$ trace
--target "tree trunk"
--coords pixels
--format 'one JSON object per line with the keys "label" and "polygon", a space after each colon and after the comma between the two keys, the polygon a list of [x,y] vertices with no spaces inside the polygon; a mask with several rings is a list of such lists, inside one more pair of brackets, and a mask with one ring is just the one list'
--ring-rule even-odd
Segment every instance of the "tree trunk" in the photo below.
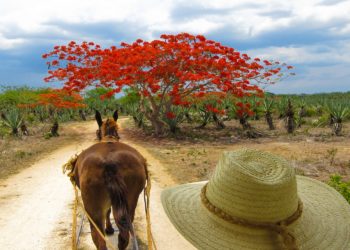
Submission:
{"label": "tree trunk", "polygon": [[79,110],[79,114],[82,120],[85,121],[86,121],[86,119],[85,112],[83,110]]}
{"label": "tree trunk", "polygon": [[29,134],[29,132],[27,128],[27,127],[23,121],[20,128],[21,128],[21,130],[22,134],[26,136],[30,135]]}
{"label": "tree trunk", "polygon": [[274,126],[272,117],[271,112],[267,111],[265,114],[266,121],[268,125],[270,130],[274,130],[275,128]]}
{"label": "tree trunk", "polygon": [[180,129],[175,125],[169,125],[170,132],[174,134]]}
{"label": "tree trunk", "polygon": [[220,129],[224,129],[225,127],[224,123],[219,119],[215,113],[213,113],[212,116],[217,128]]}
{"label": "tree trunk", "polygon": [[12,135],[13,135],[17,136],[18,134],[18,128],[17,127],[13,127],[12,130]]}
{"label": "tree trunk", "polygon": [[138,128],[142,128],[144,124],[143,122],[143,118],[138,118],[138,117],[134,115],[132,116],[134,121],[135,125],[137,125]]}
{"label": "tree trunk", "polygon": [[198,129],[202,129],[205,128],[208,123],[210,119],[210,113],[208,112],[204,112],[203,120],[202,124],[194,128]]}
{"label": "tree trunk", "polygon": [[336,136],[340,136],[341,135],[342,127],[342,119],[334,119],[333,121],[332,128],[333,132]]}
{"label": "tree trunk", "polygon": [[287,116],[286,119],[287,132],[291,134],[292,133],[294,132],[295,128],[295,126],[294,117]]}
{"label": "tree trunk", "polygon": [[186,119],[188,123],[192,123],[193,121],[188,112],[186,112],[185,115]]}
{"label": "tree trunk", "polygon": [[158,106],[157,105],[153,99],[149,99],[150,105],[151,103],[151,108],[150,110],[146,110],[146,108],[144,105],[143,95],[142,97],[141,95],[140,106],[140,110],[151,123],[154,130],[155,136],[159,136],[164,132],[163,127],[164,129],[164,122],[161,121],[159,117],[160,117],[160,107]]}
{"label": "tree trunk", "polygon": [[334,124],[336,119],[335,118],[331,113],[329,120],[329,126],[333,126],[333,124]]}
{"label": "tree trunk", "polygon": [[143,120],[142,119],[138,119],[137,126],[140,128],[142,128],[144,124],[143,125]]}
{"label": "tree trunk", "polygon": [[301,118],[306,116],[306,111],[304,106],[303,105],[299,111],[299,117]]}
{"label": "tree trunk", "polygon": [[257,111],[254,111],[254,118],[252,119],[256,120],[260,120],[260,117]]}
{"label": "tree trunk", "polygon": [[342,127],[342,123],[334,123],[333,126],[333,131],[336,136],[340,136],[341,135]]}
{"label": "tree trunk", "polygon": [[288,133],[293,133],[295,129],[294,113],[292,105],[290,100],[288,100],[288,104],[286,112],[286,122],[286,128]]}
{"label": "tree trunk", "polygon": [[194,128],[198,129],[202,129],[206,127],[207,123],[207,121],[204,121],[202,124]]}
{"label": "tree trunk", "polygon": [[56,120],[50,130],[51,135],[55,137],[58,137],[59,136],[58,132],[59,126],[57,121]]}
{"label": "tree trunk", "polygon": [[248,122],[246,118],[247,117],[243,117],[239,118],[239,121],[242,126],[244,130],[251,129],[251,126]]}
{"label": "tree trunk", "polygon": [[151,120],[152,125],[154,129],[155,134],[156,136],[160,136],[163,132],[163,123],[159,122],[161,121],[155,120]]}
{"label": "tree trunk", "polygon": [[249,138],[257,138],[262,136],[262,133],[259,132],[253,128],[252,127],[248,122],[246,117],[241,117],[239,120],[239,121],[242,126],[244,131],[243,131],[245,135]]}

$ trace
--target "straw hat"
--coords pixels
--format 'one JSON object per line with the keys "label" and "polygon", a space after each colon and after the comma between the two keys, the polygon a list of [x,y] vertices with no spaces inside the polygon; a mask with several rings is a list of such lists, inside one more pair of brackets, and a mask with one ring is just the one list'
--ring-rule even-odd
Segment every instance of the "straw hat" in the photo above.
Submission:
{"label": "straw hat", "polygon": [[274,155],[249,149],[244,149],[231,152],[225,152],[220,160],[212,177],[208,182],[200,182],[182,185],[164,190],[162,194],[162,203],[168,216],[180,233],[198,249],[257,249],[261,250],[294,249],[327,250],[341,250],[350,249],[350,206],[339,193],[325,184],[307,177],[295,176],[295,170],[283,159]]}

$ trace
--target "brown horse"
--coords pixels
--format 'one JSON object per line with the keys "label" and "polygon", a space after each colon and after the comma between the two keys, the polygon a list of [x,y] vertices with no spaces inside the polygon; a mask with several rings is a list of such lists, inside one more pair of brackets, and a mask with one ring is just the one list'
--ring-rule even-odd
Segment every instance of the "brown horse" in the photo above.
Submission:
{"label": "brown horse", "polygon": [[[75,181],[80,189],[85,209],[102,232],[109,234],[115,233],[110,220],[111,207],[112,207],[114,219],[119,230],[118,241],[118,245],[119,249],[126,249],[129,242],[129,234],[134,235],[132,224],[139,195],[145,186],[147,175],[146,161],[138,151],[131,147],[118,141],[119,139],[116,122],[118,118],[118,112],[114,111],[113,119],[108,119],[103,122],[100,114],[97,110],[95,117],[99,127],[98,134],[100,141],[82,152],[78,157],[75,165],[74,174]],[[92,239],[98,250],[107,250],[106,243],[94,227],[90,221]]]}

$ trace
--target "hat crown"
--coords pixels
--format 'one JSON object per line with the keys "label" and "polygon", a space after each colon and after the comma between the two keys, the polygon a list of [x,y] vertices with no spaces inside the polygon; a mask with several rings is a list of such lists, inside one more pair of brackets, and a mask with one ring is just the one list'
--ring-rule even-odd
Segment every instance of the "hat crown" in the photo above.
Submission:
{"label": "hat crown", "polygon": [[249,149],[243,149],[232,152],[225,152],[220,159],[213,175],[208,184],[206,195],[210,203],[232,216],[251,221],[264,222],[277,222],[285,219],[292,215],[297,209],[298,205],[298,200],[295,171],[286,160],[271,154]]}

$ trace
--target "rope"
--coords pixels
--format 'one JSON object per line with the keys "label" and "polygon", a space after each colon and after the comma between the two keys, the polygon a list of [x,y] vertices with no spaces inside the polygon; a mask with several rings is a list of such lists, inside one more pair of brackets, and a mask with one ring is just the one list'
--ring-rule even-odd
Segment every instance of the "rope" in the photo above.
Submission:
{"label": "rope", "polygon": [[147,166],[146,164],[145,171],[146,169],[147,180],[147,184],[145,188],[144,189],[144,202],[146,218],[147,226],[147,236],[148,246],[148,250],[153,250],[153,246],[155,250],[157,250],[157,248],[154,239],[151,229],[150,207],[150,203],[151,187],[151,181],[150,176],[148,172]]}
{"label": "rope", "polygon": [[301,200],[299,200],[298,207],[295,213],[286,219],[275,223],[265,222],[255,222],[232,216],[226,213],[222,210],[211,203],[206,196],[206,192],[207,184],[205,184],[201,191],[201,200],[204,206],[212,213],[224,220],[230,223],[249,227],[254,228],[259,228],[271,230],[281,235],[283,239],[283,242],[286,248],[290,250],[298,250],[295,237],[289,232],[287,226],[297,220],[301,216],[303,207]]}
{"label": "rope", "polygon": [[[117,250],[108,240],[96,224],[89,214],[85,209],[82,203],[79,202],[78,197],[78,192],[77,188],[75,184],[73,184],[73,185],[75,192],[75,200],[76,198],[75,204],[79,205],[82,207],[83,211],[86,215],[91,223],[94,227],[98,233],[106,243],[109,249],[113,250]],[[76,220],[77,219],[73,219],[73,225],[75,220],[75,226],[73,229],[74,231],[72,237],[72,249],[76,250]],[[72,215],[75,217],[76,217],[76,211],[75,209],[75,214]],[[73,238],[75,238],[74,242],[73,239]]]}
{"label": "rope", "polygon": [[76,232],[77,226],[77,213],[78,199],[78,195],[77,190],[75,186],[75,183],[72,182],[72,183],[75,188],[75,198],[74,202],[73,213],[72,232],[72,250],[77,250],[77,236]]}

